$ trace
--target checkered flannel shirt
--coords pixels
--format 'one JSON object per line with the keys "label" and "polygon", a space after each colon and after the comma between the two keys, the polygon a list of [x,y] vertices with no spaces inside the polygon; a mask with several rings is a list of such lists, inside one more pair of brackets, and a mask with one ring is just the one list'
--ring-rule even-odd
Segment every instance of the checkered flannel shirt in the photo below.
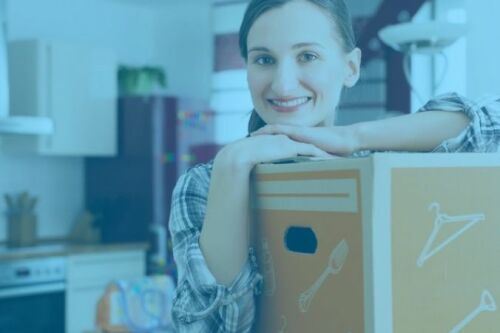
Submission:
{"label": "checkered flannel shirt", "polygon": [[[178,268],[178,285],[172,311],[172,316],[178,332],[210,333],[223,332],[250,332],[254,321],[255,311],[255,296],[260,293],[262,277],[258,271],[253,250],[249,250],[249,258],[242,270],[229,287],[219,284],[208,268],[199,245],[199,238],[205,215],[212,163],[196,165],[179,178],[173,193],[171,214],[169,226],[173,242],[174,257]],[[440,96],[430,101],[416,112],[423,112],[437,110],[463,112],[470,118],[470,124],[462,133],[441,143],[431,152],[496,152],[499,145],[500,135],[500,96],[489,96],[473,102],[453,93]],[[370,151],[356,153],[355,156],[366,156]]]}

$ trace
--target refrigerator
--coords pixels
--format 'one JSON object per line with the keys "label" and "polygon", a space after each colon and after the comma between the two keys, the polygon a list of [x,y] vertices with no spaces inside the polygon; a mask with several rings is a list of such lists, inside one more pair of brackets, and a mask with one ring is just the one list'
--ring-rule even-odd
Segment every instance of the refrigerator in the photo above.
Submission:
{"label": "refrigerator", "polygon": [[203,102],[184,99],[173,96],[138,96],[136,97],[120,97],[118,103],[118,117],[117,122],[118,144],[117,155],[113,157],[93,157],[85,159],[85,203],[87,208],[96,218],[96,225],[101,230],[102,243],[148,242],[150,246],[148,253],[148,273],[164,271],[170,272],[175,270],[172,260],[171,243],[168,237],[168,223],[173,189],[179,176],[192,165],[210,160],[215,154],[217,150],[212,143],[214,138],[213,115]]}

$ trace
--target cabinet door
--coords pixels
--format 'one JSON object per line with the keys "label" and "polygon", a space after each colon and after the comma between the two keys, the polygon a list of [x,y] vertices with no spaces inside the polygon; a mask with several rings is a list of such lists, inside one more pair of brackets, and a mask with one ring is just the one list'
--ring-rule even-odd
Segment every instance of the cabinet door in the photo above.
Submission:
{"label": "cabinet door", "polygon": [[144,251],[125,251],[119,252],[69,256],[67,270],[66,307],[66,333],[80,333],[95,328],[96,307],[98,300],[103,294],[106,287],[111,280],[122,279],[134,279],[143,276],[145,271],[145,255]]}
{"label": "cabinet door", "polygon": [[55,129],[54,134],[44,139],[48,141],[46,145],[42,145],[45,153],[63,155],[114,155],[116,151],[116,99],[117,95],[116,78],[116,61],[112,52],[103,49],[67,44],[54,43],[49,47],[47,84],[50,88],[48,114],[53,118]]}
{"label": "cabinet door", "polygon": [[96,311],[97,303],[107,285],[104,283],[94,285],[77,287],[67,290],[67,293],[70,293],[70,297],[66,298],[66,316],[65,333],[80,333],[93,330],[95,326]]}

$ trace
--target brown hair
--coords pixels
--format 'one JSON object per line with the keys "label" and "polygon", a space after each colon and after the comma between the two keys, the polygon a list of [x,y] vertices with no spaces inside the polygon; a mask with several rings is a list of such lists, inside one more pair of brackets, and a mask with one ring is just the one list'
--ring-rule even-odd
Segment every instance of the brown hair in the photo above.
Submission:
{"label": "brown hair", "polygon": [[[347,53],[353,50],[356,46],[350,13],[344,0],[304,0],[316,5],[330,14],[331,17],[334,22],[340,37],[343,49]],[[239,33],[239,45],[241,55],[247,63],[247,41],[249,30],[257,19],[264,13],[272,9],[280,7],[289,2],[295,0],[251,0],[245,12]],[[253,108],[249,121],[248,128],[249,134],[266,125],[266,124]]]}

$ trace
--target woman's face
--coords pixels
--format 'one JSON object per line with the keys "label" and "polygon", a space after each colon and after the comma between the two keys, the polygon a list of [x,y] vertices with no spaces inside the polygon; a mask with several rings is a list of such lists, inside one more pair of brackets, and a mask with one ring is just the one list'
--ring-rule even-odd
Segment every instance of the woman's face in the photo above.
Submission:
{"label": "woman's face", "polygon": [[283,124],[305,126],[317,126],[332,125],[334,116],[334,111],[338,103],[342,87],[354,85],[359,77],[360,50],[356,49],[348,54],[343,51],[335,26],[327,12],[307,1],[297,0],[263,13],[252,25],[247,38],[248,55],[247,68],[247,78],[254,106],[260,117],[268,124]]}

